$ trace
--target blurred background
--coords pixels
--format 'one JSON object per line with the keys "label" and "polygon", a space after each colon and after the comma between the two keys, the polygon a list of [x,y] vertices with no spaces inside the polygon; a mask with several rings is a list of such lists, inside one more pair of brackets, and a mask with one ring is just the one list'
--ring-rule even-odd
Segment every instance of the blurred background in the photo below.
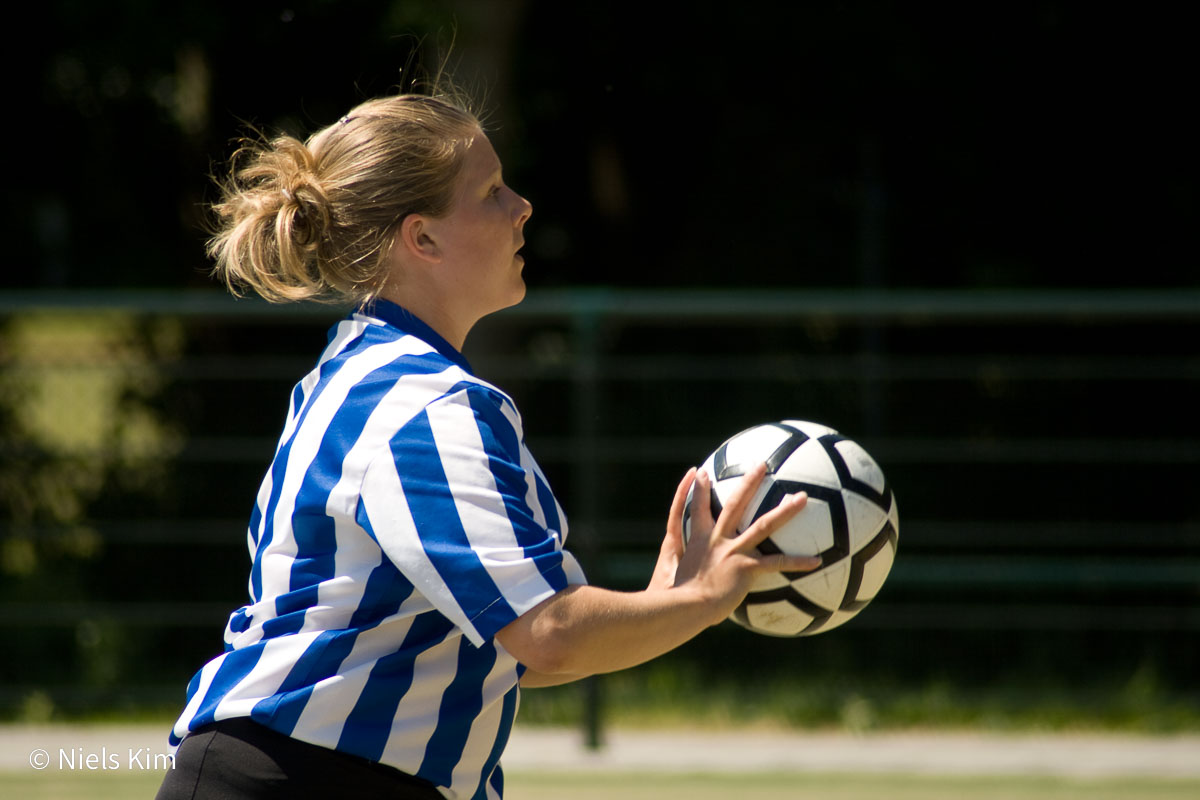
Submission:
{"label": "blurred background", "polygon": [[776,641],[724,624],[655,664],[581,686],[524,693],[525,720],[581,723],[702,720],[861,728],[944,724],[1173,730],[1200,728],[1200,505],[1200,398],[1197,129],[1192,113],[1196,61],[1184,11],[1044,1],[968,4],[714,2],[671,3],[433,0],[260,3],[45,0],[14,33],[33,45],[11,67],[3,223],[9,248],[0,302],[0,718],[27,720],[174,715],[191,674],[220,649],[224,619],[246,599],[245,521],[284,417],[289,389],[311,366],[342,309],[229,300],[207,276],[203,226],[211,181],[247,124],[305,135],[406,81],[406,66],[435,70],[452,39],[451,72],[482,100],[510,184],[534,203],[526,253],[527,302],[482,323],[466,346],[476,371],[516,397],[530,442],[572,520],[572,540],[595,584],[636,589],[648,578],[675,482],[727,436],[756,423],[793,417],[821,421],[860,441],[885,468],[901,507],[900,552],[877,602],[843,628],[814,638]]}

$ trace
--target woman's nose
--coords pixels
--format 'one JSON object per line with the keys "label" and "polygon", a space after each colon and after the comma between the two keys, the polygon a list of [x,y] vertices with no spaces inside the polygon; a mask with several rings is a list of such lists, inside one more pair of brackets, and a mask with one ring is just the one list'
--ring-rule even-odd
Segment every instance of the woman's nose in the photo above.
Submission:
{"label": "woman's nose", "polygon": [[516,226],[521,227],[528,220],[532,213],[532,206],[530,202],[522,196],[517,193],[518,206]]}

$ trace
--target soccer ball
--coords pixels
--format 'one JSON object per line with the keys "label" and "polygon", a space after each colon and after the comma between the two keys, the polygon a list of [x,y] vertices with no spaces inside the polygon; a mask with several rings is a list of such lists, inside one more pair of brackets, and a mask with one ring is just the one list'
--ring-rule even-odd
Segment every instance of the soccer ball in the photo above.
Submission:
{"label": "soccer ball", "polygon": [[[788,420],[753,427],[726,440],[701,466],[712,479],[712,514],[716,518],[745,473],[764,461],[769,469],[738,527],[740,532],[789,494],[805,490],[809,498],[806,507],[757,547],[762,554],[821,555],[823,565],[815,572],[771,574],[758,577],[745,600],[729,618],[752,631],[773,636],[805,636],[827,631],[841,625],[861,611],[879,591],[892,566],[898,539],[898,515],[894,496],[879,466],[861,446],[823,425],[805,421]],[[690,536],[691,493],[683,518],[685,543]]]}

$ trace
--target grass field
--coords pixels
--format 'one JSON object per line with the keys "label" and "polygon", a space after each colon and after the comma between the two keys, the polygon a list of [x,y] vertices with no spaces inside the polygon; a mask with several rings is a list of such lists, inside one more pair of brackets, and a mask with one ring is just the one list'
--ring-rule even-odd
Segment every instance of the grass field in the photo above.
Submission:
{"label": "grass field", "polygon": [[[727,800],[809,799],[816,800],[1167,800],[1200,798],[1200,737],[1193,734],[1160,736],[1070,733],[998,734],[969,730],[863,734],[832,731],[787,732],[758,729],[613,729],[606,737],[603,750],[586,750],[579,729],[517,726],[506,753],[508,800]],[[167,750],[163,738],[169,721],[141,724],[0,725],[0,798],[31,800],[109,800],[154,797],[164,772],[150,761]],[[107,769],[85,770],[84,753],[113,765]]]}
{"label": "grass field", "polygon": [[[612,800],[727,800],[778,800],[782,798],[829,800],[975,800],[1182,800],[1200,797],[1200,780],[1115,779],[1099,781],[1047,778],[884,775],[794,774],[735,775],[727,774],[691,775],[641,774],[609,771],[559,774],[517,772],[508,776],[506,796],[509,800]],[[153,773],[36,773],[28,771],[0,772],[0,797],[27,800],[129,800],[154,797],[161,776]]]}
{"label": "grass field", "polygon": [[[1103,731],[1157,734],[1200,730],[1200,693],[1193,683],[1184,688],[1170,684],[1150,665],[1121,676],[1080,675],[1074,682],[1048,675],[1044,680],[1014,677],[977,686],[941,679],[906,682],[863,675],[858,669],[821,673],[806,672],[799,680],[764,657],[753,681],[699,670],[688,662],[668,656],[642,667],[603,677],[604,717],[615,727],[677,727],[712,730],[766,725],[783,729],[809,730],[821,727],[855,731],[962,728],[997,731]],[[579,725],[580,688],[570,684],[522,693],[520,720],[526,724]]]}

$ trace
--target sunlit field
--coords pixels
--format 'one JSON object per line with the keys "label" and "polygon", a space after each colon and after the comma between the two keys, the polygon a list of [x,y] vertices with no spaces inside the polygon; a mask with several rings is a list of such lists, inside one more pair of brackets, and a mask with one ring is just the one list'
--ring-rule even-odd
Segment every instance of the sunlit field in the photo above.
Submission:
{"label": "sunlit field", "polygon": [[[1102,780],[1008,777],[954,777],[877,774],[868,775],[796,774],[735,775],[731,774],[684,775],[643,774],[610,771],[550,774],[519,771],[508,776],[506,794],[509,800],[610,800],[616,796],[626,800],[724,800],[776,800],[783,798],[826,800],[950,800],[1114,800],[1168,800],[1200,797],[1200,780],[1106,779]],[[43,774],[27,770],[0,773],[0,797],[28,800],[124,800],[153,797],[161,778],[151,773],[92,774],[59,772]]]}
{"label": "sunlit field", "polygon": [[954,777],[897,775],[786,774],[748,775],[654,775],[622,773],[554,775],[518,774],[509,777],[507,795],[512,800],[546,800],[569,797],[573,800],[598,800],[617,797],[627,800],[652,800],[671,798],[698,800],[763,800],[785,798],[824,800],[961,800],[1016,800],[1155,800],[1159,798],[1193,798],[1200,795],[1200,781],[1187,780],[1177,781],[1121,780],[1092,781],[1040,778]]}
{"label": "sunlit field", "polygon": [[[959,731],[866,735],[835,731],[800,734],[743,729],[612,730],[602,751],[586,750],[579,729],[518,727],[506,759],[506,796],[512,800],[677,800],[774,800],[781,798],[824,800],[1091,800],[1150,800],[1200,797],[1200,770],[1195,769],[1190,756],[1200,737],[1061,734],[1001,736]],[[167,751],[158,725],[75,724],[0,725],[0,797],[27,800],[109,800],[153,797],[164,773]]]}

